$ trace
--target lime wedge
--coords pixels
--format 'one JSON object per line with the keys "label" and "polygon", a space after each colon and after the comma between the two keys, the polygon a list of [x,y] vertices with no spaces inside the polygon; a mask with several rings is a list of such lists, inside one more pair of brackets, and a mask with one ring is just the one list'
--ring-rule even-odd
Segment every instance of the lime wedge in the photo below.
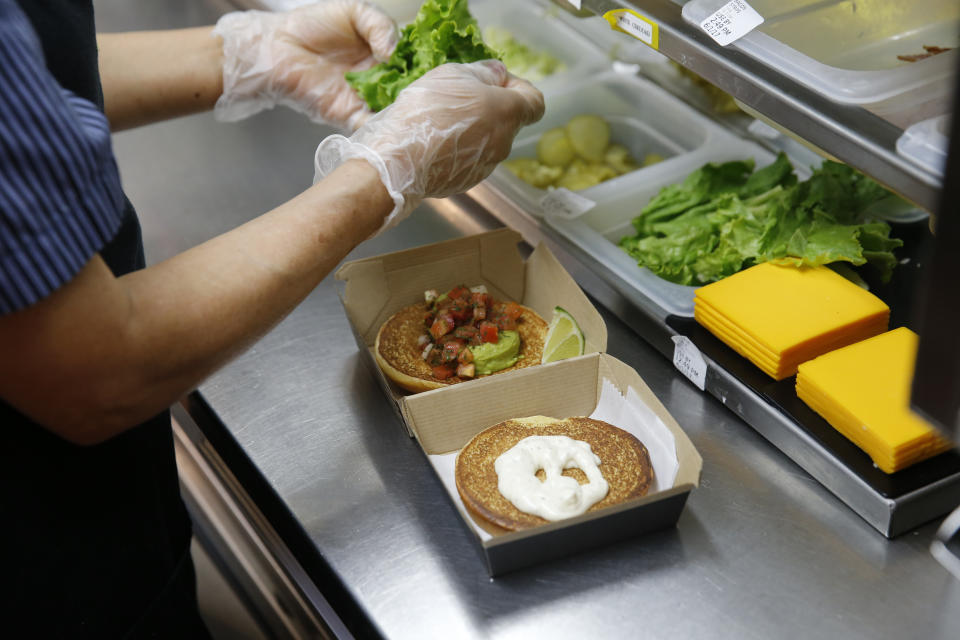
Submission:
{"label": "lime wedge", "polygon": [[548,327],[541,363],[548,363],[584,354],[584,337],[582,332],[573,317],[561,307],[555,307],[553,316]]}

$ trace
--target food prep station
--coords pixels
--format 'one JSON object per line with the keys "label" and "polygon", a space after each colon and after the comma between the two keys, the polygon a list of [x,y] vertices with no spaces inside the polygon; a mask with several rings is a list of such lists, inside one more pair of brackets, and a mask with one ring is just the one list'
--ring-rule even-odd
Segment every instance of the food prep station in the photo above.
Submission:
{"label": "food prep station", "polygon": [[[676,527],[491,579],[471,535],[358,351],[340,301],[341,285],[330,276],[281,325],[174,408],[186,492],[201,537],[218,550],[219,561],[245,591],[262,622],[283,636],[490,637],[911,637],[950,638],[960,629],[960,584],[929,551],[940,521],[960,500],[960,464],[953,453],[909,475],[891,480],[862,462],[855,450],[822,428],[782,386],[769,384],[692,321],[688,289],[645,274],[614,244],[634,213],[661,186],[678,181],[705,161],[754,157],[761,166],[785,148],[801,174],[815,157],[804,146],[743,116],[711,118],[689,86],[673,92],[658,84],[669,69],[628,39],[616,53],[630,65],[614,70],[601,37],[594,19],[580,23],[554,7],[530,1],[505,11],[502,3],[477,1],[470,6],[481,22],[509,17],[515,29],[540,27],[538,45],[554,32],[572,55],[565,77],[546,80],[547,116],[518,137],[513,154],[528,153],[539,132],[581,111],[604,109],[638,155],[651,148],[666,160],[581,192],[597,206],[582,215],[553,206],[503,168],[465,196],[427,202],[398,228],[360,246],[348,259],[367,257],[507,226],[522,233],[528,250],[545,243],[600,310],[608,329],[608,353],[636,370],[689,436],[704,459],[701,479]],[[312,179],[312,151],[329,130],[280,109],[238,124],[216,125],[208,113],[119,134],[114,140],[124,184],[141,217],[149,262],[155,263],[247,220],[301,191]],[[897,128],[856,106],[822,102],[804,87],[795,93],[821,109],[815,128],[797,128],[815,139],[861,115],[854,143],[830,150],[860,166],[916,202],[929,205],[937,188],[936,162],[918,163],[897,154]],[[131,7],[114,0],[96,2],[101,30],[190,26],[209,23],[232,6],[222,1],[157,0]],[[690,337],[707,363],[706,392],[700,390],[673,367],[674,336]],[[643,4],[662,19],[661,48],[706,46],[685,34],[679,6],[662,0]],[[908,265],[893,284],[894,314],[907,314],[917,272]],[[724,69],[731,59],[747,66],[741,77],[764,77],[743,53],[726,53],[718,58],[694,59],[691,67]],[[927,222],[915,214],[900,226],[906,237],[923,240]],[[757,83],[736,96],[760,114],[776,100],[750,102]],[[630,5],[583,2],[600,13]],[[796,116],[772,110],[767,116],[788,124]]]}

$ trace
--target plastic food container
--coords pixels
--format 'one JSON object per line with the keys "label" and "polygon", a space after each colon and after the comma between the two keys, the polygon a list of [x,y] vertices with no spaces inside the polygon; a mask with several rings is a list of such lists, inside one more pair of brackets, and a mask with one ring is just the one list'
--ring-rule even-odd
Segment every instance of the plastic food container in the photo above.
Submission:
{"label": "plastic food container", "polygon": [[[954,0],[927,0],[922,3],[884,0],[750,0],[750,5],[764,17],[764,23],[731,45],[836,102],[860,105],[902,127],[949,111],[951,80],[960,51],[954,50],[914,62],[901,61],[898,56],[924,53],[924,46],[957,47],[960,42],[960,4]],[[687,21],[697,25],[711,13],[706,3],[698,0],[686,3],[674,0],[684,5],[683,16]]]}
{"label": "plastic food container", "polygon": [[563,63],[563,69],[539,79],[532,79],[533,83],[544,92],[610,67],[610,60],[594,44],[559,19],[552,5],[545,5],[539,2],[506,3],[489,0],[473,0],[468,7],[482,30],[493,27],[505,30],[519,43],[526,46],[535,52],[547,53]]}
{"label": "plastic food container", "polygon": [[[663,279],[647,269],[638,265],[636,260],[618,246],[620,238],[634,233],[631,221],[663,187],[682,181],[690,172],[708,162],[720,162],[753,158],[757,168],[770,164],[775,158],[774,154],[755,144],[739,139],[729,139],[722,145],[712,145],[690,156],[691,163],[677,166],[653,178],[646,179],[620,191],[584,214],[573,216],[566,216],[550,213],[545,218],[547,224],[586,253],[602,263],[621,280],[632,288],[623,294],[646,307],[645,299],[651,301],[666,314],[687,317],[693,317],[693,298],[696,287],[676,284]],[[801,179],[809,177],[810,170],[794,161],[795,171]]]}
{"label": "plastic food container", "polygon": [[943,115],[919,122],[907,128],[897,141],[896,148],[899,154],[909,159],[918,165],[940,176],[944,175],[950,131],[950,116]]}
{"label": "plastic food container", "polygon": [[[611,126],[611,141],[624,145],[639,163],[647,154],[656,153],[663,157],[663,161],[614,178],[575,193],[589,201],[601,203],[618,196],[621,191],[635,185],[659,180],[661,176],[687,172],[700,162],[695,152],[713,145],[723,145],[736,139],[716,124],[661,88],[637,76],[608,71],[566,86],[563,90],[545,94],[546,108],[544,117],[538,122],[522,130],[516,138],[509,158],[536,157],[536,145],[541,135],[547,130],[565,125],[573,116],[588,113],[604,117]],[[502,164],[492,174],[488,182],[530,215],[540,218],[545,214],[541,202],[549,191],[526,184]]]}

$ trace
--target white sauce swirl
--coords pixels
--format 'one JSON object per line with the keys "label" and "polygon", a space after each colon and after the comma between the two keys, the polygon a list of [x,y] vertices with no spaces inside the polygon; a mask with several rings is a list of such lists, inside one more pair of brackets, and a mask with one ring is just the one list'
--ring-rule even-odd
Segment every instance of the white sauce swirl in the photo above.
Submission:
{"label": "white sauce swirl", "polygon": [[[529,436],[521,440],[513,447],[499,456],[495,462],[495,469],[498,475],[498,489],[517,509],[553,521],[582,514],[594,504],[605,497],[609,488],[598,467],[602,460],[592,452],[589,443],[561,435],[546,436]],[[588,482],[582,486],[575,478],[562,475],[562,471],[569,468],[579,468],[587,475]],[[545,478],[543,482],[535,475],[540,468],[544,470]]]}

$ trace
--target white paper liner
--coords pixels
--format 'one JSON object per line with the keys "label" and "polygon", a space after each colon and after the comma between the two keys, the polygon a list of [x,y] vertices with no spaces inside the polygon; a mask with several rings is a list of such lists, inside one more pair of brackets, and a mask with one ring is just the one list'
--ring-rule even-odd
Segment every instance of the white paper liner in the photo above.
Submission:
{"label": "white paper liner", "polygon": [[[594,411],[589,417],[607,422],[634,435],[647,447],[654,471],[654,480],[648,493],[650,495],[673,487],[679,466],[673,434],[639,396],[633,388],[629,388],[625,398],[613,383],[605,378],[602,382],[600,399]],[[427,456],[448,492],[469,523],[481,540],[490,540],[493,536],[476,525],[469,516],[456,488],[455,475],[455,463],[457,452]]]}

